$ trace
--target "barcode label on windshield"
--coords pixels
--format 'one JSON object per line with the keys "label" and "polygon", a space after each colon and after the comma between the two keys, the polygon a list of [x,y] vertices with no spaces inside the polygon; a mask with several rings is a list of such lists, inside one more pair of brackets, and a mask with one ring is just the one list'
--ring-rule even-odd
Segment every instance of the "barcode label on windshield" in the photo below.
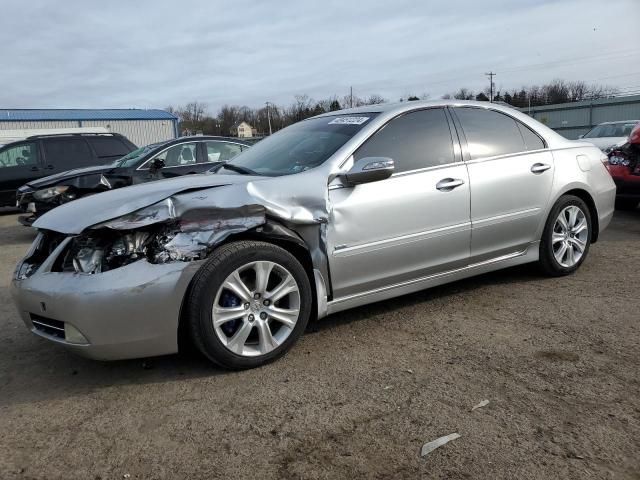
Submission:
{"label": "barcode label on windshield", "polygon": [[351,116],[347,117],[338,117],[330,121],[328,124],[333,124],[354,125],[361,125],[367,121],[370,117],[358,117]]}

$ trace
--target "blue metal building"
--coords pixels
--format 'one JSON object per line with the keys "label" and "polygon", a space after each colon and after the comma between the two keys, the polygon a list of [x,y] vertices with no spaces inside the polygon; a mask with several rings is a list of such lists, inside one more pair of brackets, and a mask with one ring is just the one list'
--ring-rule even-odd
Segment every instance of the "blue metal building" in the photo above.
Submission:
{"label": "blue metal building", "polygon": [[178,137],[178,118],[166,111],[153,109],[12,109],[0,109],[0,130],[41,129],[79,127],[104,127],[115,133],[119,133],[127,137],[135,144],[140,146]]}

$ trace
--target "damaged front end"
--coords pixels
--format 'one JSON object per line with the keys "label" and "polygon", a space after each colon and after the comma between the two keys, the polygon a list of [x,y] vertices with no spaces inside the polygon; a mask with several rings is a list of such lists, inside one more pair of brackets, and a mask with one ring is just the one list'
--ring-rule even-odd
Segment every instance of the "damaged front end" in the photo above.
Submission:
{"label": "damaged front end", "polygon": [[231,209],[209,208],[193,208],[183,212],[172,197],[118,218],[95,225],[72,239],[65,253],[60,256],[59,271],[74,271],[78,273],[93,274],[115,269],[145,258],[150,264],[160,264],[175,261],[191,261],[206,258],[214,247],[231,235],[249,230],[265,223],[265,208],[259,205],[249,205]]}

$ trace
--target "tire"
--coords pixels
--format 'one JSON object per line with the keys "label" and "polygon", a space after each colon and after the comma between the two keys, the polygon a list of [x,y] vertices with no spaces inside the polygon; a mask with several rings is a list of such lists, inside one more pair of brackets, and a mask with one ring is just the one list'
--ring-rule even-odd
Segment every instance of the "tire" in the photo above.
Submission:
{"label": "tire", "polygon": [[640,202],[638,199],[632,198],[616,198],[615,204],[615,208],[619,210],[635,210]]}
{"label": "tire", "polygon": [[[570,274],[576,271],[587,257],[592,237],[592,223],[589,209],[585,202],[578,197],[571,195],[565,195],[558,200],[552,209],[546,222],[539,248],[539,265],[544,272],[551,276],[561,276]],[[566,224],[571,224],[571,212],[576,212],[576,207],[580,213],[576,217],[574,228],[565,229],[559,217],[563,213]],[[577,253],[580,248],[582,249],[578,259],[576,260]],[[582,230],[582,225],[586,226],[586,230]],[[582,217],[584,222],[579,222]],[[567,248],[563,254],[563,248]],[[571,251],[573,255],[570,259]],[[562,258],[561,262],[558,257]]]}
{"label": "tire", "polygon": [[[194,278],[188,299],[188,321],[191,338],[198,349],[208,358],[219,366],[234,370],[254,368],[275,360],[285,354],[303,333],[310,318],[312,306],[312,292],[308,276],[304,268],[296,258],[285,250],[272,244],[256,241],[238,241],[219,247],[201,268]],[[259,285],[260,279],[265,279],[263,287]]]}

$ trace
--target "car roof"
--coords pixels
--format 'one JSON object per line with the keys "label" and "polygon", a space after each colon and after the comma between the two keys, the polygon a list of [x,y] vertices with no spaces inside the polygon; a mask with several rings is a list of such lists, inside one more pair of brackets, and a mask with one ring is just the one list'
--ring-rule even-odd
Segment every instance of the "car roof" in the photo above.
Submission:
{"label": "car roof", "polygon": [[440,99],[429,101],[410,101],[386,104],[371,105],[324,113],[313,118],[327,117],[339,115],[378,113],[378,120],[387,121],[398,115],[416,110],[433,107],[473,107],[502,112],[514,118],[528,126],[544,137],[550,147],[557,148],[570,145],[570,141],[525,113],[502,102],[498,103],[483,101],[468,101],[453,99]]}
{"label": "car roof", "polygon": [[159,144],[166,145],[173,142],[177,143],[185,141],[203,141],[210,140],[225,141],[250,146],[250,143],[236,137],[231,137],[208,135],[194,135],[192,136],[184,136],[173,139],[168,140],[164,142],[158,142],[158,146]]}
{"label": "car roof", "polygon": [[621,124],[632,123],[639,123],[640,121],[640,120],[635,120],[631,119],[633,120],[629,120],[613,121],[603,122],[597,125]]}
{"label": "car roof", "polygon": [[453,99],[442,99],[438,100],[418,101],[412,101],[389,103],[363,106],[329,112],[317,116],[319,117],[359,113],[377,113],[398,111],[396,112],[408,111],[416,109],[432,107],[457,106],[471,106],[499,110],[518,111],[513,107],[509,106],[503,102],[469,101]]}

